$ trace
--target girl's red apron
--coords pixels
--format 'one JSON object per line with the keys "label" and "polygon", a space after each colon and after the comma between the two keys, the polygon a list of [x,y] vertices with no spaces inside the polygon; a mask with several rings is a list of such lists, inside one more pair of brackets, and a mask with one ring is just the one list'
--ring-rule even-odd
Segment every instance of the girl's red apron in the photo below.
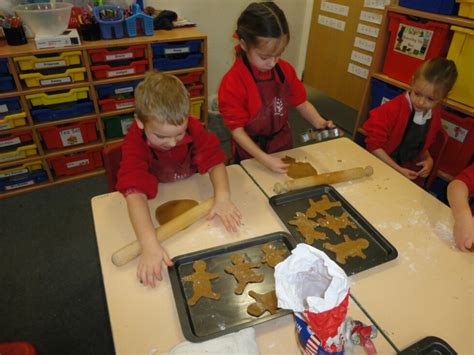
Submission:
{"label": "girl's red apron", "polygon": [[[291,132],[288,121],[288,114],[291,91],[289,85],[285,80],[283,72],[278,64],[273,69],[271,78],[267,80],[260,80],[256,78],[245,55],[243,55],[242,59],[249,70],[256,83],[261,100],[261,108],[247,123],[244,127],[245,131],[256,144],[266,153],[272,153],[292,148],[292,139]],[[251,158],[247,152],[237,144],[235,144],[234,159],[237,162],[241,160]],[[275,72],[279,76],[280,82],[275,79]]]}

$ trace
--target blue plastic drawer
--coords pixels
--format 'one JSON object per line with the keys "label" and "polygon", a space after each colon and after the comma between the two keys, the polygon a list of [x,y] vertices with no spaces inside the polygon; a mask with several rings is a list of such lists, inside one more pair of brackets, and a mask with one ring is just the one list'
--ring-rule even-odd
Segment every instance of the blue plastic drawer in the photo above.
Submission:
{"label": "blue plastic drawer", "polygon": [[400,6],[414,9],[427,12],[434,13],[449,15],[453,15],[457,14],[457,9],[458,7],[455,0],[400,0],[399,3]]}
{"label": "blue plastic drawer", "polygon": [[153,64],[155,69],[164,70],[174,70],[192,67],[198,66],[202,60],[203,56],[200,52],[196,54],[190,54],[183,58],[170,58],[162,57],[164,58],[158,57],[153,59]]}
{"label": "blue plastic drawer", "polygon": [[133,81],[111,84],[100,85],[96,86],[96,90],[99,98],[101,99],[108,98],[112,96],[117,95],[128,93],[133,93],[140,80],[135,80]]}
{"label": "blue plastic drawer", "polygon": [[6,58],[0,58],[0,74],[7,74],[9,73],[8,64],[8,59]]}
{"label": "blue plastic drawer", "polygon": [[72,105],[68,105],[69,107],[63,105],[60,109],[56,109],[52,106],[43,109],[31,110],[31,114],[34,120],[39,122],[50,121],[65,119],[74,117],[78,117],[93,112],[93,104],[90,100],[86,102],[76,103]]}
{"label": "blue plastic drawer", "polygon": [[47,180],[47,173],[43,170],[35,170],[34,172],[19,175],[4,179],[0,179],[0,191],[6,191],[28,186],[36,184]]}
{"label": "blue plastic drawer", "polygon": [[1,117],[17,112],[21,110],[21,105],[19,99],[19,97],[12,97],[8,98],[0,99],[0,117]]}
{"label": "blue plastic drawer", "polygon": [[191,40],[189,41],[184,41],[165,43],[160,43],[152,44],[153,56],[167,56],[177,54],[182,54],[197,53],[201,52],[201,48],[202,40]]}
{"label": "blue plastic drawer", "polygon": [[404,90],[391,85],[376,79],[371,79],[371,109],[377,107],[399,95],[404,92]]}
{"label": "blue plastic drawer", "polygon": [[4,76],[0,76],[0,92],[5,91],[9,91],[14,89],[14,81],[12,76],[10,75],[2,75]]}

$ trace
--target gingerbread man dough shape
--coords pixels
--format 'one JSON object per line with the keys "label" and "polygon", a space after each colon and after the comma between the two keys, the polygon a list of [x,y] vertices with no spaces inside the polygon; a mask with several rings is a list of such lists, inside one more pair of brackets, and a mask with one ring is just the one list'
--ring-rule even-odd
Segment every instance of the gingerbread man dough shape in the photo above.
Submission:
{"label": "gingerbread man dough shape", "polygon": [[358,228],[357,227],[349,218],[348,214],[345,211],[341,216],[337,217],[328,214],[323,218],[318,219],[317,222],[318,222],[320,226],[328,228],[332,230],[337,234],[340,235],[341,233],[341,229],[349,226],[354,229]]}
{"label": "gingerbread man dough shape", "polygon": [[309,219],[304,213],[300,212],[296,212],[296,218],[292,220],[288,221],[289,224],[297,226],[297,229],[302,235],[305,239],[305,243],[310,244],[310,245],[316,240],[323,240],[327,239],[326,234],[315,230],[314,228],[320,225],[319,224]]}
{"label": "gingerbread man dough shape", "polygon": [[369,242],[365,239],[361,238],[360,239],[352,240],[347,235],[343,235],[345,241],[339,244],[324,243],[323,246],[326,249],[335,253],[336,255],[336,261],[340,264],[345,264],[348,257],[361,257],[362,259],[366,259],[366,255],[361,251],[369,246]]}
{"label": "gingerbread man dough shape", "polygon": [[309,176],[317,175],[317,171],[310,163],[304,162],[298,162],[293,158],[289,156],[286,156],[281,160],[285,163],[290,165],[288,169],[287,176],[294,179],[301,178]]}
{"label": "gingerbread man dough shape", "polygon": [[238,284],[234,291],[235,294],[242,294],[245,288],[248,283],[256,283],[264,281],[264,276],[256,274],[251,268],[260,268],[260,262],[254,262],[246,263],[244,255],[236,253],[231,256],[231,260],[234,266],[229,266],[225,268],[226,272],[233,275],[237,279]]}
{"label": "gingerbread man dough shape", "polygon": [[187,303],[191,306],[194,305],[203,297],[209,298],[215,300],[219,300],[221,296],[220,294],[213,292],[211,282],[211,280],[215,279],[219,277],[219,273],[212,273],[206,272],[207,265],[205,261],[201,260],[198,260],[193,263],[193,268],[196,272],[192,274],[182,278],[184,281],[193,282],[193,290],[194,292],[192,297],[188,299]]}
{"label": "gingerbread man dough shape", "polygon": [[274,268],[279,262],[283,261],[286,255],[287,255],[287,251],[284,249],[280,249],[270,242],[268,242],[261,247],[262,252],[265,254],[261,259],[262,264],[263,263],[267,263],[268,266]]}
{"label": "gingerbread man dough shape", "polygon": [[249,295],[257,301],[251,304],[247,308],[247,312],[251,315],[258,317],[262,315],[265,311],[269,311],[271,314],[275,314],[278,310],[277,303],[277,299],[276,294],[274,289],[272,291],[262,294],[257,293],[253,291],[249,291]]}
{"label": "gingerbread man dough shape", "polygon": [[321,196],[321,200],[316,201],[316,203],[313,199],[309,199],[309,201],[310,207],[307,209],[306,214],[308,218],[313,218],[319,213],[323,215],[329,214],[325,211],[333,207],[341,207],[341,202],[337,201],[333,202],[331,202],[326,194],[325,194]]}

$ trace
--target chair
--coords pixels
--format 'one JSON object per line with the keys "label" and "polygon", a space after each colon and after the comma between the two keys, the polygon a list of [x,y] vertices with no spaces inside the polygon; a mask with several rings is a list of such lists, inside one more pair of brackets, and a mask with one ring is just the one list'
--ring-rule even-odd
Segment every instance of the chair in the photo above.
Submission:
{"label": "chair", "polygon": [[106,172],[109,193],[115,191],[115,187],[117,182],[117,174],[119,169],[120,163],[122,156],[122,143],[119,143],[107,146],[103,149],[103,155],[104,165]]}
{"label": "chair", "polygon": [[429,150],[431,155],[433,159],[433,166],[431,171],[425,182],[424,186],[425,190],[429,191],[433,183],[437,176],[439,165],[449,139],[448,135],[442,127],[436,134],[434,142]]}

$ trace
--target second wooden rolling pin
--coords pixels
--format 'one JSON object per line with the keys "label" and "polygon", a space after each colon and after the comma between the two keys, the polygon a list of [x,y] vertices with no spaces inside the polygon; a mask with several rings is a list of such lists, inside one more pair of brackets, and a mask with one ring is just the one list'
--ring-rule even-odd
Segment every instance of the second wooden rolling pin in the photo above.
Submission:
{"label": "second wooden rolling pin", "polygon": [[[170,237],[189,226],[208,214],[213,205],[214,199],[210,198],[185,212],[159,227],[157,228],[156,237],[158,241],[162,241]],[[112,256],[112,261],[116,266],[120,266],[124,265],[141,254],[141,247],[137,239],[117,251]]]}
{"label": "second wooden rolling pin", "polygon": [[338,171],[328,173],[324,174],[316,175],[290,180],[284,183],[276,183],[274,186],[273,191],[278,194],[313,186],[325,184],[331,184],[351,180],[369,176],[373,174],[373,169],[371,166],[367,166],[364,168],[361,167]]}

